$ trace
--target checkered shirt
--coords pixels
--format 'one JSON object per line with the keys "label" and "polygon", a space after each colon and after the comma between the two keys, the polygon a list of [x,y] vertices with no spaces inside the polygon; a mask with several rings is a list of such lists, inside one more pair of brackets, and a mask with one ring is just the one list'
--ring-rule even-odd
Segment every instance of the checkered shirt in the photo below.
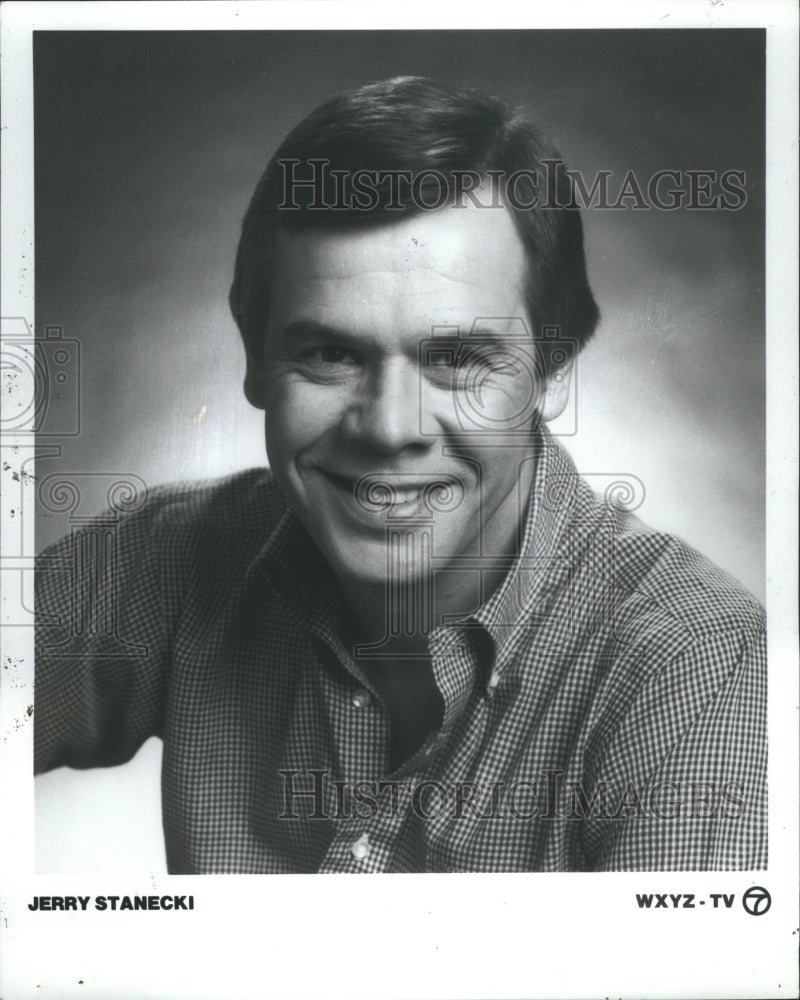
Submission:
{"label": "checkered shirt", "polygon": [[381,700],[343,642],[345,608],[334,577],[266,470],[253,470],[208,485],[154,489],[138,509],[85,522],[42,556],[37,576],[36,770],[125,763],[152,734],[163,739],[162,799],[168,866],[172,873],[244,873],[756,869],[766,867],[766,659],[763,609],[738,583],[683,542],[647,528],[615,501],[596,497],[560,446],[544,430],[537,439],[537,472],[517,555],[501,586],[469,615],[434,627],[429,642],[434,678],[445,704],[442,724],[400,768],[389,773],[390,722]]}

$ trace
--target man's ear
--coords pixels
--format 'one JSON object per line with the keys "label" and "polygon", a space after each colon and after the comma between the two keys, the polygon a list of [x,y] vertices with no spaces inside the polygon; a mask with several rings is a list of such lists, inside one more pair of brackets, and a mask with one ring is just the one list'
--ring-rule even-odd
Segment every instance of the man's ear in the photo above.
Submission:
{"label": "man's ear", "polygon": [[568,403],[573,366],[573,358],[569,359],[559,366],[551,370],[547,378],[544,398],[540,409],[541,419],[546,422],[552,421],[562,414]]}
{"label": "man's ear", "polygon": [[265,409],[264,390],[264,375],[262,363],[248,350],[246,356],[246,371],[244,383],[244,393],[249,403],[257,409]]}

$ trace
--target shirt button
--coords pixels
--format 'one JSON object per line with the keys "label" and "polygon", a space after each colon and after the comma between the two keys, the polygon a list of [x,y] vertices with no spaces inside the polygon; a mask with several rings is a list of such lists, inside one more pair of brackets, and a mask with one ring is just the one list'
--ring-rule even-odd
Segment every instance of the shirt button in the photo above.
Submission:
{"label": "shirt button", "polygon": [[368,840],[368,834],[364,833],[359,839],[352,844],[351,849],[353,856],[358,860],[364,860],[368,855],[370,851],[370,846]]}
{"label": "shirt button", "polygon": [[496,670],[491,673],[488,683],[489,692],[493,692],[498,685],[500,680],[499,672]]}
{"label": "shirt button", "polygon": [[371,695],[366,689],[358,689],[353,694],[351,699],[352,703],[355,708],[362,708],[368,706],[371,701]]}

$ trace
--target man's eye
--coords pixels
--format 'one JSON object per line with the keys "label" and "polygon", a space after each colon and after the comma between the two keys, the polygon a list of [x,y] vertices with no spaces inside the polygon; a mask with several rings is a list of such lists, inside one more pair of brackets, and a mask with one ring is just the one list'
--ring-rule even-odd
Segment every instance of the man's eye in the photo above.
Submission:
{"label": "man's eye", "polygon": [[513,375],[518,374],[521,367],[519,358],[508,350],[491,347],[487,347],[464,352],[460,361],[460,367],[480,371]]}
{"label": "man's eye", "polygon": [[491,349],[471,349],[432,351],[426,360],[429,368],[439,369],[442,373],[448,371],[459,378],[469,372],[476,374],[483,372],[501,373],[513,375],[518,374],[520,367],[519,360],[508,352]]}
{"label": "man's eye", "polygon": [[352,369],[361,367],[360,360],[350,351],[344,348],[326,345],[305,349],[300,356],[303,363],[309,368],[327,371]]}
{"label": "man's eye", "polygon": [[437,368],[449,368],[454,365],[456,356],[454,352],[448,351],[431,351],[428,355],[426,359],[427,366]]}

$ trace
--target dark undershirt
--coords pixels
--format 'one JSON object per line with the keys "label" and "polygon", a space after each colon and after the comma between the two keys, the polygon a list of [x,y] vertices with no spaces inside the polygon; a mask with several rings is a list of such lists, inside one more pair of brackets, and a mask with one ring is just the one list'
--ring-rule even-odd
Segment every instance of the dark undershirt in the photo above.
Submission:
{"label": "dark undershirt", "polygon": [[390,771],[396,770],[418,750],[429,734],[440,726],[443,718],[444,701],[434,680],[430,657],[404,660],[378,660],[370,662],[368,666],[362,664],[362,668],[381,700],[389,716],[390,722]]}

